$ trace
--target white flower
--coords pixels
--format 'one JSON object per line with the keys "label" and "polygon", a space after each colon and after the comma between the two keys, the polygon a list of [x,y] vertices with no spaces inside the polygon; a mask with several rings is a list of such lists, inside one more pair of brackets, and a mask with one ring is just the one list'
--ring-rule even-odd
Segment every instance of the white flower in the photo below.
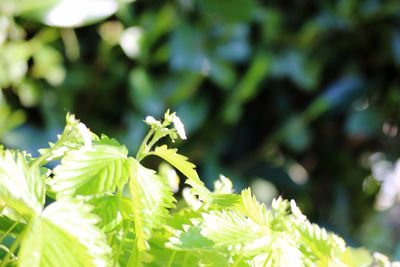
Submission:
{"label": "white flower", "polygon": [[151,116],[147,116],[145,120],[145,122],[149,125],[155,124],[156,123],[156,119],[155,118]]}
{"label": "white flower", "polygon": [[187,139],[185,131],[184,126],[179,117],[178,116],[174,116],[173,121],[174,126],[177,132],[177,133],[182,140],[186,140]]}
{"label": "white flower", "polygon": [[156,120],[155,118],[151,116],[147,116],[145,120],[145,123],[152,127],[161,127],[161,125],[160,121]]}

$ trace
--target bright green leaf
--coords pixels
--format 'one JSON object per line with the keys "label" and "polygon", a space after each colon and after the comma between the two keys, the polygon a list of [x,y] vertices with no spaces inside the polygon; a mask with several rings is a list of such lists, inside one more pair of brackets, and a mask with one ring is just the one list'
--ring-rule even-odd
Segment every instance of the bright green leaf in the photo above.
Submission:
{"label": "bright green leaf", "polygon": [[44,201],[45,192],[44,177],[41,175],[38,167],[29,167],[27,157],[26,155],[20,152],[4,150],[0,152],[0,199],[9,207],[13,209],[23,216],[27,215],[32,216],[39,214],[41,212]]}
{"label": "bright green leaf", "polygon": [[176,168],[181,172],[187,177],[186,183],[192,186],[201,199],[205,200],[209,200],[211,196],[209,196],[211,192],[205,187],[203,182],[200,179],[195,169],[195,165],[187,160],[189,159],[184,156],[177,153],[177,149],[170,149],[165,145],[161,145],[163,146],[156,147],[154,151],[150,153],[158,156],[162,158],[168,162]]}
{"label": "bright green leaf", "polygon": [[97,196],[89,200],[88,203],[92,205],[94,208],[92,212],[97,215],[102,220],[98,223],[98,227],[105,232],[110,232],[116,229],[116,227],[120,225],[122,221],[122,216],[120,210],[119,199],[117,195],[108,194],[100,196]]}
{"label": "bright green leaf", "polygon": [[66,124],[64,130],[62,134],[58,136],[58,141],[55,143],[49,143],[50,148],[42,149],[38,150],[41,155],[42,156],[35,160],[36,164],[44,164],[51,161],[60,159],[67,152],[71,150],[76,150],[80,148],[85,145],[85,142],[89,143],[93,140],[98,140],[98,137],[89,131],[86,126],[77,119],[76,119],[74,115],[68,113],[66,116]]}
{"label": "bright green leaf", "polygon": [[[215,242],[215,247],[223,247],[233,251],[241,251],[246,246],[250,246],[259,239],[264,237],[264,233],[268,232],[268,228],[262,228],[250,219],[245,217],[234,211],[210,211],[212,212],[202,214],[203,220],[201,226],[201,234],[206,237]],[[261,240],[257,242],[266,242]]]}
{"label": "bright green leaf", "polygon": [[57,198],[64,196],[87,195],[110,192],[114,192],[117,187],[121,190],[128,177],[126,162],[128,152],[126,147],[119,145],[116,141],[103,136],[100,141],[94,143],[88,147],[83,147],[78,150],[69,151],[61,160],[61,165],[57,166],[54,170],[55,175],[53,181],[52,188],[57,194]]}
{"label": "bright green leaf", "polygon": [[135,230],[138,248],[140,251],[144,251],[147,247],[146,242],[151,236],[153,229],[163,225],[169,213],[168,209],[174,207],[175,199],[167,181],[156,174],[153,170],[143,167],[139,162],[132,158],[130,158],[130,181],[129,185],[132,202],[132,206],[134,214]]}
{"label": "bright green leaf", "polygon": [[99,221],[98,217],[90,213],[92,207],[75,201],[65,201],[61,200],[49,205],[44,211],[41,216],[33,219],[30,223],[22,242],[19,254],[19,266],[24,267],[51,267],[55,266],[62,267],[80,266],[84,267],[97,266],[111,266],[111,251],[106,242],[105,235],[94,225]]}
{"label": "bright green leaf", "polygon": [[258,203],[256,199],[251,193],[250,189],[246,189],[242,191],[241,195],[242,199],[241,203],[240,208],[244,213],[244,215],[250,218],[255,222],[261,225],[266,225],[268,222],[268,218],[266,209],[265,205]]}

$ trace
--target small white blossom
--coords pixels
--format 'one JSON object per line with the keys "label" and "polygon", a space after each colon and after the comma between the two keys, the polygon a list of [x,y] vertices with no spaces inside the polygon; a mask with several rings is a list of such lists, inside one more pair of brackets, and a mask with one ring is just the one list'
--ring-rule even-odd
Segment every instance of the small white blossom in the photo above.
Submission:
{"label": "small white blossom", "polygon": [[149,125],[155,124],[157,121],[154,117],[150,116],[147,116],[145,120],[145,122]]}
{"label": "small white blossom", "polygon": [[182,140],[186,140],[187,139],[185,131],[184,126],[179,117],[178,116],[174,116],[173,121],[174,126],[177,131],[177,133]]}
{"label": "small white blossom", "polygon": [[161,127],[161,125],[160,121],[156,120],[155,118],[151,116],[147,116],[145,120],[145,123],[152,127]]}

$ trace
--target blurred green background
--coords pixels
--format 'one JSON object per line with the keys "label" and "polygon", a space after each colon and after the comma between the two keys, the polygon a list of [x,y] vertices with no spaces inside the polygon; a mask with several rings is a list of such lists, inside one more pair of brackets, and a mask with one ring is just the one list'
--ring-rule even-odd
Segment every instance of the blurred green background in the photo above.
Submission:
{"label": "blurred green background", "polygon": [[189,141],[176,144],[197,166],[202,179],[210,186],[220,173],[233,179],[237,191],[251,185],[259,200],[267,203],[277,195],[294,199],[311,220],[343,236],[350,245],[360,246],[386,253],[395,259],[400,260],[400,207],[398,203],[400,188],[400,142],[398,131],[400,113],[400,2],[396,0],[281,1],[255,0],[176,0],[172,1],[138,0],[0,0],[0,141],[8,147],[20,148],[35,154],[36,149],[44,147],[62,131],[66,112],[73,112],[95,132],[102,132],[126,144],[133,155],[147,130],[143,120],[148,114],[159,118],[167,108],[178,113],[185,125]]}

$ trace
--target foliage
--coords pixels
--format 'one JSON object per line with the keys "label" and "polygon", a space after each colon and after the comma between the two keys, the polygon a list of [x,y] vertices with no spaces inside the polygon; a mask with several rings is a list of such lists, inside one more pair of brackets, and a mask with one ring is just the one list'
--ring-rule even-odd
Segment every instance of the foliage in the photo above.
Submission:
{"label": "foliage", "polygon": [[[192,142],[176,144],[195,162],[205,183],[210,186],[219,173],[225,173],[232,178],[238,191],[248,186],[265,189],[261,194],[253,190],[266,204],[279,193],[288,198],[294,198],[310,219],[341,234],[351,244],[360,244],[395,256],[400,260],[397,216],[375,212],[373,205],[380,186],[369,177],[368,156],[382,150],[392,159],[399,158],[399,113],[400,93],[397,73],[400,65],[399,0],[286,1],[226,0],[133,1],[129,0],[1,0],[0,7],[0,137],[7,146],[22,148],[33,153],[62,129],[65,110],[78,114],[95,132],[103,132],[124,142],[130,151],[135,151],[146,132],[141,120],[145,115],[160,116],[167,107],[179,111]],[[99,1],[108,6],[107,12],[94,14]],[[52,22],[47,19],[52,10],[61,10],[62,16],[52,16]],[[67,186],[68,182],[60,179],[57,186]],[[104,187],[110,179],[104,176]],[[80,190],[88,190],[83,183]],[[105,166],[111,171],[116,166]]]}
{"label": "foliage", "polygon": [[[41,155],[35,158],[22,152],[2,148],[0,159],[1,240],[11,239],[10,245],[2,245],[3,254],[1,266],[13,265],[34,267],[40,266],[242,266],[370,266],[375,260],[378,267],[390,263],[383,255],[373,257],[367,250],[347,247],[343,239],[308,221],[294,202],[279,198],[274,200],[270,209],[258,202],[249,189],[245,189],[239,194],[232,193],[232,185],[228,178],[221,177],[213,192],[206,188],[199,178],[193,164],[185,157],[165,145],[154,147],[165,136],[174,141],[179,137],[186,138],[183,126],[176,114],[167,112],[162,123],[149,116],[145,121],[151,128],[135,157],[128,156],[128,150],[116,141],[105,136],[98,137],[88,129],[72,115],[67,115],[67,125],[55,144],[50,143],[50,148],[41,150]],[[174,195],[166,177],[155,171],[143,166],[143,159],[153,155],[158,156],[171,164],[187,178],[186,182],[191,188],[192,200],[201,203],[198,207],[178,202]],[[21,226],[22,230],[13,232],[16,225]],[[52,168],[47,167],[52,161],[56,166]]]}

